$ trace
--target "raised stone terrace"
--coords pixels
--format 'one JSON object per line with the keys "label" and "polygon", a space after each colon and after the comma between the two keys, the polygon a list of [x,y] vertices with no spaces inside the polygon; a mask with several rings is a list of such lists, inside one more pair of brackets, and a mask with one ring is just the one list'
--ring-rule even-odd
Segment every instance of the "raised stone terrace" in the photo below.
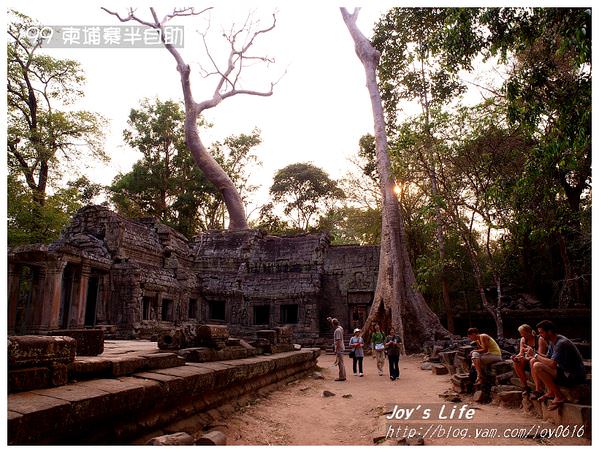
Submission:
{"label": "raised stone terrace", "polygon": [[[108,340],[104,342],[104,352],[94,357],[74,357],[74,345],[69,337],[54,337],[54,342],[33,349],[32,343],[36,337],[32,337],[28,346],[22,346],[20,351],[36,349],[37,363],[31,363],[32,354],[13,354],[8,357],[20,357],[22,368],[13,360],[14,371],[27,370],[18,376],[28,376],[32,369],[52,371],[53,366],[62,365],[66,367],[63,382],[54,383],[52,387],[20,391],[8,394],[8,443],[12,445],[52,444],[121,444],[132,443],[153,433],[179,432],[183,430],[201,432],[211,412],[227,405],[241,404],[250,394],[267,392],[307,374],[315,367],[320,349],[306,349],[238,359],[197,363],[187,361],[176,354],[159,349],[156,342],[137,340],[130,341]],[[50,365],[38,361],[42,355],[50,359]],[[70,362],[60,364],[61,357]]]}

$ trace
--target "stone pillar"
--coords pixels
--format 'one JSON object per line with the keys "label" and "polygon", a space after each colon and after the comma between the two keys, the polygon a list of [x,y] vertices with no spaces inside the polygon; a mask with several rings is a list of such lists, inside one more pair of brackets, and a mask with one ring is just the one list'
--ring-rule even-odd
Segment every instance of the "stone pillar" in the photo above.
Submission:
{"label": "stone pillar", "polygon": [[63,272],[66,266],[67,262],[58,260],[53,262],[49,262],[40,277],[40,290],[36,292],[38,301],[34,305],[39,308],[41,307],[41,318],[39,324],[39,330],[43,331],[59,329],[59,320],[62,289],[62,282]]}
{"label": "stone pillar", "polygon": [[71,302],[71,308],[70,312],[71,316],[69,320],[68,328],[79,328],[84,326],[85,314],[89,279],[91,272],[90,266],[87,264],[83,264],[80,273],[78,280],[75,284],[73,290],[73,299]]}
{"label": "stone pillar", "polygon": [[15,263],[9,263],[7,271],[7,286],[8,308],[8,334],[15,334],[16,316],[17,306],[19,294],[21,266]]}

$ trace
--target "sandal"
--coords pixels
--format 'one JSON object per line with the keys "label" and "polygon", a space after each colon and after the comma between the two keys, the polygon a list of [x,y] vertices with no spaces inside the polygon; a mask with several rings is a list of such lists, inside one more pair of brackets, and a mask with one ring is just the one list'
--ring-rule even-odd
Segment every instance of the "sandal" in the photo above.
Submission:
{"label": "sandal", "polygon": [[540,398],[544,393],[538,390],[535,390],[531,392],[529,398],[532,400],[536,400]]}
{"label": "sandal", "polygon": [[561,400],[557,401],[554,400],[548,405],[547,410],[552,411],[557,409],[562,406],[565,402],[565,400]]}
{"label": "sandal", "polygon": [[538,401],[541,402],[545,401],[546,400],[556,398],[554,397],[556,396],[545,393],[545,394],[538,398]]}

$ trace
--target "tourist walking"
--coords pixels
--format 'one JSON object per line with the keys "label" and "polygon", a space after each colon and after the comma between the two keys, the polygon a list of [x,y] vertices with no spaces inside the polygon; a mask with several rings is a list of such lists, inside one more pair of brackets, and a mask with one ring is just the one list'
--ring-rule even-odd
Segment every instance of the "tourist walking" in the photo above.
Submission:
{"label": "tourist walking", "polygon": [[382,332],[378,323],[374,323],[374,331],[371,336],[371,348],[373,355],[373,357],[376,361],[378,372],[381,377],[383,374],[383,369],[385,361],[385,336],[384,332]]}
{"label": "tourist walking", "polygon": [[390,328],[389,334],[386,338],[385,342],[385,346],[389,363],[389,367],[390,379],[393,381],[399,378],[400,374],[399,368],[400,352],[401,339],[396,333],[394,328]]}
{"label": "tourist walking", "polygon": [[360,378],[364,376],[363,371],[364,345],[364,341],[361,335],[361,330],[357,327],[354,331],[354,335],[350,338],[349,342],[349,346],[351,349],[350,355],[353,360],[353,373],[355,377],[359,373]]}

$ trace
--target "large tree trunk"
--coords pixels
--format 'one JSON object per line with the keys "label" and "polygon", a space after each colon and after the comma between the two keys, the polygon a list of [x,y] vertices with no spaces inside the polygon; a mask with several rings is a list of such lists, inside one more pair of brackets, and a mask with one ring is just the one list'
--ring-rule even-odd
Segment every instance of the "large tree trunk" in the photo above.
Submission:
{"label": "large tree trunk", "polygon": [[341,8],[341,14],[355,44],[356,52],[365,69],[367,86],[370,95],[374,119],[377,167],[379,174],[383,216],[378,280],[373,303],[364,328],[367,334],[371,323],[376,320],[382,323],[383,327],[394,326],[402,338],[405,350],[409,352],[421,351],[424,341],[450,336],[448,331],[442,326],[438,318],[430,309],[416,287],[416,281],[406,248],[405,234],[400,210],[394,191],[394,181],[391,174],[383,109],[379,90],[376,81],[376,69],[378,65],[380,54],[360,31],[356,24],[359,8],[350,15],[345,8]]}
{"label": "large tree trunk", "polygon": [[[161,21],[154,8],[150,7],[152,21],[143,20],[135,14],[135,10],[131,7],[127,16],[122,17],[117,13],[102,7],[104,11],[115,16],[122,22],[135,21],[144,25],[161,31],[160,36],[165,47],[171,54],[177,63],[177,69],[180,74],[181,82],[185,105],[185,141],[192,154],[194,161],[207,178],[221,192],[229,217],[228,229],[248,229],[245,213],[245,209],[239,192],[229,177],[208,151],[200,139],[198,125],[198,119],[203,111],[215,107],[224,99],[241,94],[260,96],[271,96],[274,83],[271,83],[270,90],[265,92],[242,89],[238,89],[236,85],[239,80],[243,67],[243,59],[248,58],[268,62],[269,58],[252,55],[248,57],[246,54],[252,46],[257,36],[272,30],[275,26],[276,21],[273,14],[273,24],[269,27],[256,31],[246,39],[241,47],[237,47],[236,39],[242,31],[250,31],[244,28],[222,35],[229,41],[230,51],[226,68],[222,69],[218,68],[211,55],[209,56],[215,67],[214,75],[218,74],[218,81],[211,98],[199,103],[194,100],[190,84],[190,67],[185,62],[178,50],[170,43],[166,42],[165,38],[164,27],[167,22],[176,17],[200,15],[212,7],[196,12],[193,7],[175,8],[172,13],[165,16]],[[252,22],[248,19],[247,27]]]}
{"label": "large tree trunk", "polygon": [[[177,68],[180,74],[185,106],[185,142],[191,153],[196,164],[211,183],[220,191],[229,215],[229,222],[228,229],[232,230],[247,229],[248,225],[246,219],[244,206],[240,195],[231,179],[208,151],[200,139],[198,125],[198,120],[202,111],[219,103],[220,99],[212,104],[203,103],[197,104],[193,99],[189,80],[190,70],[189,66],[178,60],[179,55],[175,56],[171,51],[178,63]],[[169,48],[169,45],[164,45],[170,50],[175,48]]]}

